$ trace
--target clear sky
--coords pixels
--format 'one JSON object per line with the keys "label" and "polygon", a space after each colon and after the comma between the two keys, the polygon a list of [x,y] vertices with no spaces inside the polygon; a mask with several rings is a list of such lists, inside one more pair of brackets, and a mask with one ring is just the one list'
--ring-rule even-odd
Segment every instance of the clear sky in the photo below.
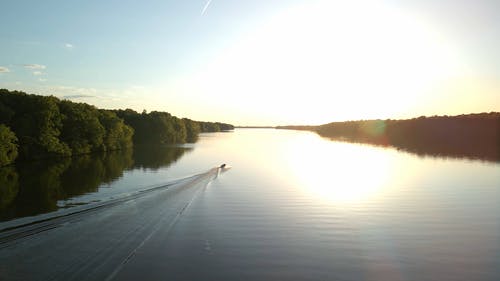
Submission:
{"label": "clear sky", "polygon": [[3,13],[0,19],[0,88],[54,96],[92,104],[104,108],[125,108],[167,111],[177,116],[199,120],[228,122],[238,125],[317,124],[349,119],[396,118],[479,112],[500,111],[500,0],[355,0],[351,1],[303,0],[257,0],[247,1],[225,0],[176,0],[133,1],[127,0],[46,1],[4,0],[1,5]]}

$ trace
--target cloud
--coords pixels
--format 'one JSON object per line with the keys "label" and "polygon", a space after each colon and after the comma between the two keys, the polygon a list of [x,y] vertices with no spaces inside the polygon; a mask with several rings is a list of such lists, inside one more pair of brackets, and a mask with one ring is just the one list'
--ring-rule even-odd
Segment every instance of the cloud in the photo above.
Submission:
{"label": "cloud", "polygon": [[46,82],[47,80],[48,79],[40,78],[37,80],[41,82]]}
{"label": "cloud", "polygon": [[43,75],[43,72],[39,71],[34,71],[33,74],[34,75],[36,76]]}
{"label": "cloud", "polygon": [[46,66],[45,65],[35,64],[24,64],[23,66],[27,69],[31,69],[35,70],[46,69]]}
{"label": "cloud", "polygon": [[11,71],[6,67],[0,66],[0,73],[7,73]]}
{"label": "cloud", "polygon": [[66,43],[65,42],[64,47],[68,49],[73,49],[74,47],[74,45],[70,43]]}
{"label": "cloud", "polygon": [[55,95],[60,97],[64,99],[84,98],[93,97],[91,98],[99,97],[99,94],[97,89],[91,88],[84,88],[68,86],[53,86],[51,90],[55,91]]}
{"label": "cloud", "polygon": [[202,17],[206,12],[206,11],[210,5],[212,1],[213,0],[208,0],[205,5],[201,13]]}
{"label": "cloud", "polygon": [[[62,99],[84,102],[103,108],[112,109],[127,108],[131,108],[137,111],[141,111],[145,108],[155,110],[160,110],[165,105],[159,101],[163,101],[162,94],[158,89],[153,89],[146,86],[128,86],[120,89],[100,88],[89,88],[65,85],[52,84],[49,79],[46,83],[38,82],[27,92],[36,92],[37,94],[48,95],[52,95]],[[154,95],[157,99],[153,102],[149,102],[143,97],[149,94]],[[17,86],[18,89],[26,91],[28,86],[23,88]]]}
{"label": "cloud", "polygon": [[83,94],[79,95],[70,95],[62,96],[63,99],[72,99],[89,98],[94,98],[97,96],[90,95],[86,95]]}

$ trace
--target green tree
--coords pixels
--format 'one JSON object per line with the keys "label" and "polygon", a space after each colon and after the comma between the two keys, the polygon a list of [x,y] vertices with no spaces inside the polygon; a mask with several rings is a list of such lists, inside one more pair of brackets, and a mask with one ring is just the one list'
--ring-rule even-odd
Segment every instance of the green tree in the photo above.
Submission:
{"label": "green tree", "polygon": [[[0,89],[0,123],[10,128],[17,138],[19,158],[26,159],[42,158],[50,156],[70,156],[74,154],[86,154],[96,151],[119,150],[129,147],[133,144],[166,144],[195,142],[200,132],[217,132],[223,130],[231,130],[233,126],[225,123],[199,122],[186,119],[180,119],[166,112],[153,111],[149,113],[145,110],[140,114],[130,109],[113,111],[107,110],[100,110],[93,106],[82,103],[76,103],[66,100],[62,101],[52,96],[29,95],[22,92]],[[9,149],[9,157],[15,154],[13,149]]]}
{"label": "green tree", "polygon": [[133,129],[129,126],[124,123],[123,119],[120,119],[114,112],[107,110],[99,110],[99,119],[105,130],[105,134],[103,142],[104,150],[117,150],[126,148],[132,146],[132,137],[134,133]]}
{"label": "green tree", "polygon": [[71,152],[67,145],[59,140],[60,131],[62,126],[62,116],[59,111],[57,104],[60,101],[54,97],[30,95],[20,92],[3,92],[0,96],[4,105],[9,108],[15,113],[11,116],[8,125],[15,133],[19,141],[19,149],[20,155],[24,158],[37,158],[52,154],[53,155],[70,155]]}
{"label": "green tree", "polygon": [[185,118],[183,119],[186,129],[186,142],[191,143],[193,143],[197,141],[199,133],[200,133],[201,129],[199,123],[195,121]]}
{"label": "green tree", "polygon": [[68,144],[71,149],[73,154],[84,154],[103,149],[103,144],[106,131],[100,122],[99,117],[100,115],[98,110],[93,106],[82,103],[74,103],[66,100],[59,103],[60,110],[63,115],[63,127],[61,137],[62,141]]}
{"label": "green tree", "polygon": [[14,162],[17,157],[18,153],[18,147],[17,142],[18,140],[15,134],[10,129],[10,128],[0,123],[0,166],[8,165]]}
{"label": "green tree", "polygon": [[203,132],[219,132],[221,130],[218,124],[217,123],[209,122],[200,122],[201,130]]}
{"label": "green tree", "polygon": [[174,139],[173,143],[186,143],[187,137],[187,130],[184,122],[183,119],[180,119],[176,117],[172,117],[171,120],[172,124],[173,122],[173,126],[175,133],[175,141]]}

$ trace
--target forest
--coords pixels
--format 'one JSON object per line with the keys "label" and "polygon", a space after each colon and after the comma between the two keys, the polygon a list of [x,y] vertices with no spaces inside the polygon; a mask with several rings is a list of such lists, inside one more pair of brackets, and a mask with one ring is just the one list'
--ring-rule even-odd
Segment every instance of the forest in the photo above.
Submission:
{"label": "forest", "polygon": [[130,147],[136,144],[169,144],[195,142],[200,132],[215,132],[235,129],[232,125],[218,122],[202,122],[173,116],[167,112],[152,111],[148,113],[144,111],[140,113],[130,109],[120,110],[112,110],[100,109],[88,104],[59,99],[53,96],[44,96],[29,94],[23,92],[0,89],[0,166],[8,165],[18,161],[54,157],[65,157],[95,152],[119,150]]}
{"label": "forest", "polygon": [[496,112],[486,113],[470,114],[454,116],[443,116],[421,117],[403,120],[367,120],[340,122],[334,122],[317,126],[284,126],[276,128],[316,131],[321,136],[337,140],[370,144],[393,147],[421,155],[427,155],[451,157],[464,157],[499,162],[500,158],[500,113]]}

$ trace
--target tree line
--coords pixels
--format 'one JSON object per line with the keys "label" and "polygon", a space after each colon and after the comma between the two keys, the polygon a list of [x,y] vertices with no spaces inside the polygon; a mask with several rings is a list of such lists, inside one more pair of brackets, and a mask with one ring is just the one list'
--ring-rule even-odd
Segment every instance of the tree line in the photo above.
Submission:
{"label": "tree line", "polygon": [[191,120],[186,118],[180,119],[166,112],[155,111],[148,113],[144,110],[141,114],[131,109],[121,110],[112,110],[100,109],[88,104],[61,100],[53,96],[44,96],[28,94],[23,92],[0,89],[0,166],[8,165],[17,160],[35,159],[51,157],[67,157],[73,155],[86,154],[99,151],[108,151],[124,149],[138,143],[157,144],[167,144],[195,142],[200,132],[215,132],[234,129],[233,125],[217,122],[202,122]]}
{"label": "tree line", "polygon": [[294,129],[315,131],[322,136],[337,140],[366,143],[385,146],[390,146],[421,155],[430,155],[456,157],[463,157],[500,162],[500,113],[496,112],[486,113],[470,114],[454,116],[443,116],[421,117],[403,120],[365,120],[341,122],[334,122],[317,126],[283,126],[277,128],[288,129]]}
{"label": "tree line", "polygon": [[113,112],[127,124],[134,129],[133,140],[134,144],[161,144],[184,143],[194,143],[198,138],[199,133],[206,132],[215,132],[233,130],[234,126],[228,124],[216,122],[205,122],[195,121],[185,118],[180,119],[166,112],[153,111],[149,113],[145,111],[139,113],[131,109],[124,110],[114,110]]}

